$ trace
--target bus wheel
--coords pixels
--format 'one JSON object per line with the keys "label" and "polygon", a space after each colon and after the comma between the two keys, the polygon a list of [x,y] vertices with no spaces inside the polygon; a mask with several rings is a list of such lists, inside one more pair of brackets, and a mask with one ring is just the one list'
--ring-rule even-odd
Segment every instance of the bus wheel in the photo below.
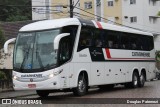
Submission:
{"label": "bus wheel", "polygon": [[138,85],[139,87],[143,87],[145,83],[145,76],[144,72],[142,72],[140,77],[139,80]]}
{"label": "bus wheel", "polygon": [[138,86],[139,77],[137,72],[134,72],[132,76],[131,88],[137,88]]}
{"label": "bus wheel", "polygon": [[78,79],[78,83],[77,87],[73,89],[73,91],[74,95],[78,96],[82,96],[86,94],[88,90],[87,85],[87,84],[86,80],[84,76],[80,75]]}
{"label": "bus wheel", "polygon": [[49,92],[42,90],[36,90],[37,94],[41,97],[47,97],[49,94]]}
{"label": "bus wheel", "polygon": [[132,76],[132,82],[128,83],[125,84],[125,87],[128,88],[137,88],[138,87],[139,77],[137,72],[134,72]]}

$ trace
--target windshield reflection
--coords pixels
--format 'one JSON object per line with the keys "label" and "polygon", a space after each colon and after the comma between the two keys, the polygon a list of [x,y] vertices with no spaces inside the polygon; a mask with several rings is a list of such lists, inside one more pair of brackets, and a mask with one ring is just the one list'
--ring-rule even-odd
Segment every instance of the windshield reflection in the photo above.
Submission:
{"label": "windshield reflection", "polygon": [[57,54],[54,50],[53,43],[55,37],[60,33],[60,29],[54,29],[56,30],[43,31],[39,32],[19,33],[16,43],[15,47],[14,56],[14,69],[15,69],[20,72],[33,72],[33,70],[36,70],[38,72],[50,69],[56,66],[57,62]]}

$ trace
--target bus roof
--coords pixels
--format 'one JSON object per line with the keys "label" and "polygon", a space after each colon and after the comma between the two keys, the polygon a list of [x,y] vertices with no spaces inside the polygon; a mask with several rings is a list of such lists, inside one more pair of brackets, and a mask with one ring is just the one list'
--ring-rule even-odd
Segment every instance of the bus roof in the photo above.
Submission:
{"label": "bus roof", "polygon": [[79,25],[80,23],[78,19],[76,18],[63,18],[61,19],[47,20],[40,21],[36,22],[26,25],[19,30],[20,32],[23,31],[33,31],[44,30],[58,28],[69,25]]}
{"label": "bus roof", "polygon": [[65,26],[72,25],[79,25],[81,24],[86,26],[90,26],[94,27],[99,28],[99,23],[102,28],[100,29],[105,29],[109,30],[118,31],[132,33],[147,35],[151,35],[152,37],[152,34],[150,33],[138,30],[127,27],[120,26],[107,23],[101,22],[96,23],[98,22],[93,20],[92,21],[88,20],[81,19],[75,18],[62,18],[62,19],[46,20],[36,22],[26,25],[19,30],[20,32],[35,31],[44,30],[58,28]]}

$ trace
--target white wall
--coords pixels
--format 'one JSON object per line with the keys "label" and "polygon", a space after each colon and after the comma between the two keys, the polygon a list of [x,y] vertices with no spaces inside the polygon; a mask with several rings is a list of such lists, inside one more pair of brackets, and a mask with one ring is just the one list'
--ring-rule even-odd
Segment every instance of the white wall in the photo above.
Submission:
{"label": "white wall", "polygon": [[[143,10],[143,6],[142,8],[143,4],[143,0],[136,0],[136,4],[130,4],[130,0],[122,0],[122,16],[121,21],[122,19],[122,24],[136,28],[138,28],[142,29],[143,27],[143,22],[144,24],[143,17],[143,13],[144,15]],[[137,23],[131,23],[130,21],[130,17],[135,17],[133,16],[137,16]],[[128,18],[125,18],[126,15]]]}
{"label": "white wall", "polygon": [[41,20],[46,19],[46,6],[45,8],[46,4],[46,0],[32,0],[32,6],[45,6],[43,7],[32,7],[32,20]]}
{"label": "white wall", "polygon": [[[130,1],[131,0],[122,0],[122,17],[123,15],[122,20],[123,24],[133,27],[143,29],[149,31],[159,32],[160,30],[160,18],[156,20],[154,20],[156,22],[153,22],[153,19],[152,18],[150,21],[149,16],[156,16],[158,12],[160,5],[160,1],[157,1],[155,6],[154,4],[153,6],[152,0],[149,4],[149,0],[136,0],[136,4],[132,4],[131,6]],[[133,16],[137,16],[137,23],[131,23],[129,18]],[[128,16],[128,18],[124,18],[124,16]]]}

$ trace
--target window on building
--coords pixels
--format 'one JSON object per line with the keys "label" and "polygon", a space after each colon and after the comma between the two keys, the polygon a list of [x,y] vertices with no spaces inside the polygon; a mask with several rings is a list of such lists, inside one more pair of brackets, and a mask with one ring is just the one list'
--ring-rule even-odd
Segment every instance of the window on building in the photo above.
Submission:
{"label": "window on building", "polygon": [[108,1],[108,6],[113,6],[113,1]]}
{"label": "window on building", "polygon": [[85,9],[91,9],[92,7],[92,2],[85,2],[84,5]]}
{"label": "window on building", "polygon": [[101,4],[101,1],[100,0],[96,0],[97,7],[98,6],[102,5]]}
{"label": "window on building", "polygon": [[56,6],[56,12],[62,12],[62,6]]}
{"label": "window on building", "polygon": [[130,4],[136,4],[136,0],[130,0]]}
{"label": "window on building", "polygon": [[130,17],[130,22],[133,23],[137,22],[137,17],[135,15],[134,17]]}

